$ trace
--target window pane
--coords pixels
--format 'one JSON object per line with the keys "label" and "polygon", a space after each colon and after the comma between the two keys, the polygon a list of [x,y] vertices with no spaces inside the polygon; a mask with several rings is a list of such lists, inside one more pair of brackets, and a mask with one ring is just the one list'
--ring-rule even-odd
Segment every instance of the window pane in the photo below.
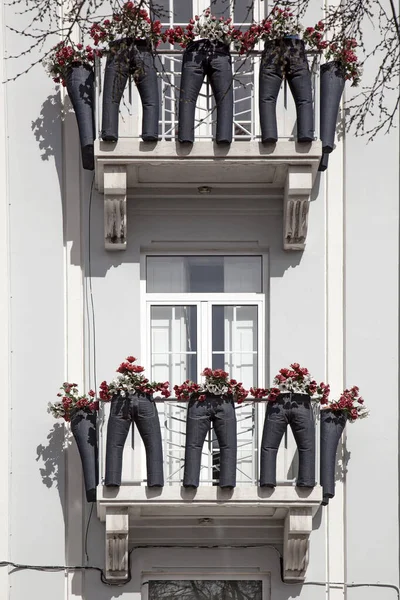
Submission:
{"label": "window pane", "polygon": [[169,380],[171,384],[180,383],[186,379],[197,379],[197,306],[151,306],[151,379],[162,381]]}
{"label": "window pane", "polygon": [[172,581],[149,581],[149,600],[199,600],[200,597],[203,600],[237,600],[245,598],[247,600],[262,600],[262,581],[235,581],[231,580],[225,581],[213,581],[201,580],[183,581],[176,580]]}
{"label": "window pane", "polygon": [[174,12],[173,19],[174,23],[182,23],[187,24],[193,15],[192,0],[174,0]]}
{"label": "window pane", "polygon": [[262,256],[152,256],[147,258],[146,270],[147,292],[152,293],[257,293],[262,292]]}
{"label": "window pane", "polygon": [[211,0],[210,5],[212,14],[218,17],[222,16],[226,18],[227,18],[231,16],[230,10],[230,6],[231,0]]}
{"label": "window pane", "polygon": [[253,19],[254,9],[253,10],[254,2],[251,0],[234,0],[234,22],[238,24],[246,23],[250,23]]}
{"label": "window pane", "polygon": [[248,388],[253,385],[257,385],[258,373],[258,349],[258,308],[254,306],[222,306],[214,305],[212,309],[212,369],[220,368],[229,372],[230,376],[240,381]]}

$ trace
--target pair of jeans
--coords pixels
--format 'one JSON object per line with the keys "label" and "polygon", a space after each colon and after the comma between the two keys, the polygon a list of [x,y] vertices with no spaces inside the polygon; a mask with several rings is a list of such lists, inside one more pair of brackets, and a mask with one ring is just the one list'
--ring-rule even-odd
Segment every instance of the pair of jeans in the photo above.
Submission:
{"label": "pair of jeans", "polygon": [[235,409],[233,400],[219,396],[207,395],[205,401],[191,400],[188,406],[186,430],[185,465],[183,483],[184,487],[198,487],[199,483],[202,450],[207,434],[210,430],[212,422],[219,445],[220,455],[220,469],[219,486],[232,488],[236,486],[237,440],[237,426]]}
{"label": "pair of jeans", "polygon": [[284,75],[287,80],[295,103],[297,116],[297,136],[298,142],[311,142],[314,138],[314,123],[311,76],[305,52],[304,41],[297,39],[289,38],[266,41],[261,60],[259,82],[259,106],[262,142],[276,142],[278,138],[276,111],[276,103]]}
{"label": "pair of jeans", "polygon": [[320,411],[320,483],[323,489],[323,505],[327,505],[330,498],[334,498],[335,492],[336,456],[339,442],[347,421],[346,413],[343,411],[334,411],[327,409]]}
{"label": "pair of jeans", "polygon": [[183,55],[181,83],[179,102],[179,117],[178,138],[180,142],[194,142],[194,126],[196,102],[206,74],[214,94],[217,116],[216,143],[232,143],[233,113],[233,87],[232,64],[229,46],[221,42],[215,42],[208,40],[199,40],[189,43]]}
{"label": "pair of jeans", "polygon": [[122,461],[123,448],[132,422],[136,425],[145,447],[147,468],[147,487],[164,486],[162,440],[157,407],[151,396],[139,393],[132,393],[124,397],[116,394],[111,401],[111,408],[107,431],[105,486],[119,486],[121,483]]}
{"label": "pair of jeans", "polygon": [[135,40],[128,38],[111,43],[107,59],[104,78],[102,126],[101,136],[104,141],[118,141],[119,105],[129,76],[133,76],[141,98],[143,110],[142,129],[142,140],[147,141],[156,141],[158,137],[159,107],[159,99],[157,73],[154,62],[154,57],[150,43],[144,40]]}
{"label": "pair of jeans", "polygon": [[297,445],[299,456],[299,468],[297,482],[297,486],[306,487],[314,487],[316,483],[315,478],[315,422],[310,397],[304,394],[297,394],[285,393],[278,396],[277,400],[268,403],[262,438],[261,453],[260,486],[275,487],[276,483],[276,462],[277,454],[280,443],[288,425],[291,427]]}

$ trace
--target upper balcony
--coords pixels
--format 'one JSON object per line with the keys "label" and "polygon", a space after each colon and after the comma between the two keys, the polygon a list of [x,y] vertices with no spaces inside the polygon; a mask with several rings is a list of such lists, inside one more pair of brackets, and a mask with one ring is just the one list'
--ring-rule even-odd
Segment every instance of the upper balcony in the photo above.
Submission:
{"label": "upper balcony", "polygon": [[[228,146],[219,146],[213,142],[216,124],[214,99],[207,81],[203,84],[196,106],[195,141],[194,145],[180,144],[177,140],[179,94],[182,52],[169,50],[158,52],[156,59],[161,105],[158,142],[142,142],[140,136],[142,114],[140,98],[134,82],[129,81],[120,107],[119,140],[115,143],[98,140],[95,147],[96,173],[96,185],[105,196],[105,245],[108,250],[120,250],[126,247],[127,239],[126,198],[145,196],[149,187],[152,194],[186,193],[188,197],[204,192],[229,197],[233,191],[268,199],[269,195],[281,195],[284,201],[284,217],[283,248],[290,250],[302,250],[305,245],[309,197],[321,156],[321,142],[296,143],[296,113],[294,103],[285,80],[280,91],[277,107],[278,139],[276,144],[261,144],[258,105],[258,89],[260,54],[256,52],[246,58],[233,53],[234,97],[233,142]],[[315,136],[318,141],[318,117],[319,112],[318,83],[319,57],[313,53],[309,57],[314,95],[314,120],[316,127]],[[97,71],[97,132],[101,131],[102,77],[103,60]]]}
{"label": "upper balcony", "polygon": [[[238,451],[237,458],[237,487],[231,490],[218,488],[220,457],[218,443],[212,428],[203,447],[199,487],[193,490],[182,487],[185,451],[186,403],[173,401],[158,401],[158,409],[163,443],[165,488],[146,488],[146,462],[143,442],[134,427],[124,447],[122,483],[118,489],[98,485],[97,502],[99,518],[106,523],[106,559],[107,577],[116,580],[127,578],[128,551],[132,546],[171,545],[169,544],[210,546],[215,545],[274,544],[283,556],[283,573],[287,581],[303,581],[308,563],[309,538],[312,528],[312,519],[322,501],[321,488],[298,488],[295,484],[298,467],[298,456],[292,433],[288,430],[280,446],[277,463],[277,485],[274,489],[258,487],[259,451],[265,412],[265,403],[250,401],[236,406]],[[108,407],[100,428],[100,481],[104,482],[107,415]],[[317,472],[319,461],[317,444]],[[317,426],[316,438],[318,442],[319,431]]]}

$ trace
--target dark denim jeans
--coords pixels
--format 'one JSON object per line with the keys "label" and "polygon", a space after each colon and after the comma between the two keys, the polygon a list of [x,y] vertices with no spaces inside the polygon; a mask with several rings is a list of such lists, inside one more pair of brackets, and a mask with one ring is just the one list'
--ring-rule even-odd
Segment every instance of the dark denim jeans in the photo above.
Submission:
{"label": "dark denim jeans", "polygon": [[194,400],[189,402],[187,417],[184,478],[182,483],[186,487],[198,487],[199,483],[202,450],[206,436],[209,431],[212,422],[219,445],[220,453],[220,470],[219,487],[236,487],[237,439],[237,426],[235,409],[233,400],[210,395],[203,401]]}
{"label": "dark denim jeans", "polygon": [[305,52],[304,42],[298,39],[288,38],[266,41],[261,60],[259,82],[259,106],[262,142],[277,142],[278,136],[276,114],[276,103],[284,75],[287,80],[295,103],[297,116],[297,136],[298,142],[311,142],[314,138],[314,124],[311,76]]}
{"label": "dark denim jeans", "polygon": [[276,462],[277,454],[280,443],[288,425],[291,427],[297,446],[299,454],[299,469],[297,481],[297,485],[303,487],[315,487],[315,429],[314,416],[309,396],[302,394],[280,394],[276,401],[268,403],[262,439],[261,452],[260,486],[275,487],[276,483]]}
{"label": "dark denim jeans", "polygon": [[323,489],[323,505],[327,505],[330,498],[334,498],[335,492],[336,457],[338,445],[347,421],[346,414],[342,411],[333,411],[325,409],[320,411],[320,483]]}
{"label": "dark denim jeans", "polygon": [[229,47],[221,42],[212,42],[208,40],[201,40],[189,43],[183,55],[181,85],[179,103],[179,121],[178,138],[180,142],[194,142],[194,126],[196,102],[204,79],[207,74],[213,92],[216,105],[217,118],[216,139],[217,143],[231,143],[232,139],[233,117],[233,82],[231,57]]}
{"label": "dark denim jeans", "polygon": [[323,153],[327,154],[333,151],[334,145],[336,127],[340,103],[345,85],[345,75],[342,69],[338,63],[334,61],[330,61],[321,66],[320,71],[320,137],[322,141]]}
{"label": "dark denim jeans", "polygon": [[89,413],[84,410],[77,410],[71,418],[71,431],[76,441],[81,460],[84,478],[86,497],[88,502],[96,502],[96,489],[98,482],[98,451],[96,427],[97,417],[97,413]]}
{"label": "dark denim jeans", "polygon": [[142,138],[145,142],[158,140],[159,103],[158,82],[152,49],[150,44],[143,40],[133,40],[129,39],[112,42],[107,59],[104,78],[103,101],[102,128],[101,136],[103,140],[116,142],[118,137],[119,106],[129,75],[133,76],[141,98],[143,110],[142,129]]}
{"label": "dark denim jeans", "polygon": [[84,65],[73,64],[67,71],[66,80],[67,91],[74,109],[78,125],[81,149],[82,164],[84,169],[89,170],[94,170],[94,141],[95,137],[94,104],[94,73],[91,67]]}
{"label": "dark denim jeans", "polygon": [[111,410],[107,430],[106,463],[105,486],[117,486],[121,485],[122,456],[124,445],[130,428],[131,422],[135,423],[145,446],[147,467],[147,486],[164,486],[163,467],[163,459],[161,433],[157,408],[155,403],[149,395],[131,393],[128,397],[114,396],[111,402]]}

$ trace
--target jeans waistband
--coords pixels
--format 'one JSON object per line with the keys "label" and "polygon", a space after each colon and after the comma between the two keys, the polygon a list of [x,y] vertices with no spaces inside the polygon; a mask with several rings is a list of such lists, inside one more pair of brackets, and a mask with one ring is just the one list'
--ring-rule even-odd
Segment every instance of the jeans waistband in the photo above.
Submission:
{"label": "jeans waistband", "polygon": [[114,40],[114,41],[110,43],[110,48],[117,48],[123,46],[129,47],[134,46],[142,49],[146,49],[150,51],[152,50],[152,46],[150,40],[141,39],[137,39],[130,37],[126,37],[128,38],[123,38],[118,40]]}
{"label": "jeans waistband", "polygon": [[185,49],[186,52],[191,52],[201,50],[216,52],[226,54],[230,54],[230,49],[228,45],[220,41],[215,40],[203,39],[198,40],[189,42]]}

